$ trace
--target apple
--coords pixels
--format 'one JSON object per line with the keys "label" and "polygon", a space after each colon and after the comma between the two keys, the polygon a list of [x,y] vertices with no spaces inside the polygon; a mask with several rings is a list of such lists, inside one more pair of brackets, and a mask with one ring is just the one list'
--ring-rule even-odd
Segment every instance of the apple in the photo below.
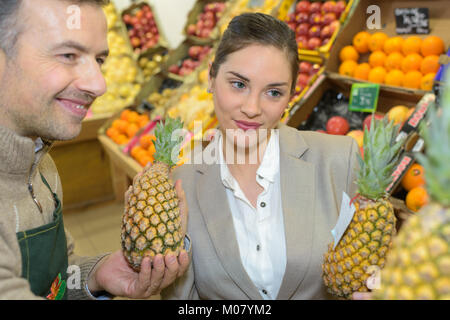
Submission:
{"label": "apple", "polygon": [[307,13],[304,13],[302,12],[297,14],[295,20],[296,20],[298,24],[307,23],[309,21],[310,17]]}
{"label": "apple", "polygon": [[299,49],[307,48],[308,46],[308,39],[306,35],[300,35],[296,37],[296,41]]}
{"label": "apple", "polygon": [[[372,114],[371,114],[367,116],[363,122],[363,130],[367,127],[368,130],[370,130],[370,127],[372,118]],[[375,114],[375,120],[380,120],[384,118],[384,116],[383,115]]]}
{"label": "apple", "polygon": [[313,37],[308,40],[308,44],[307,45],[308,49],[313,50],[321,46],[322,43],[320,38],[316,37]]}
{"label": "apple", "polygon": [[179,72],[179,67],[176,65],[171,65],[168,69],[169,72],[174,74],[178,74]]}
{"label": "apple", "polygon": [[130,14],[126,14],[122,16],[124,17],[122,18],[125,23],[127,24],[131,24],[132,18]]}
{"label": "apple", "polygon": [[196,59],[197,59],[199,55],[202,50],[202,47],[198,46],[193,46],[189,48],[188,53],[191,58]]}
{"label": "apple", "polygon": [[141,42],[139,38],[138,37],[135,37],[131,38],[131,43],[134,49],[135,48],[136,48],[140,46]]}
{"label": "apple", "polygon": [[322,44],[321,45],[323,46],[327,44],[331,39],[329,38],[323,38],[322,40]]}
{"label": "apple", "polygon": [[331,37],[333,33],[330,27],[331,26],[324,26],[321,30],[320,34],[320,38],[322,39],[329,38]]}
{"label": "apple", "polygon": [[336,20],[337,20],[336,14],[332,12],[328,13],[327,12],[324,16],[323,14],[323,22],[326,26],[327,25]]}
{"label": "apple", "polygon": [[295,32],[296,30],[297,25],[294,21],[294,23],[290,22],[288,23],[287,23],[289,28]]}
{"label": "apple", "polygon": [[184,67],[180,68],[179,73],[180,76],[185,76],[191,73],[192,71],[192,69],[186,68],[182,68]]}
{"label": "apple", "polygon": [[344,118],[340,116],[333,116],[327,121],[326,126],[326,130],[328,134],[339,135],[345,135],[349,130],[349,125],[348,121]]}
{"label": "apple", "polygon": [[309,9],[310,13],[320,13],[321,11],[322,4],[319,2],[315,2],[311,3],[311,4]]}
{"label": "apple", "polygon": [[362,130],[353,130],[349,132],[348,131],[347,136],[354,138],[357,143],[357,144],[360,149],[363,145],[363,141],[364,133]]}
{"label": "apple", "polygon": [[394,125],[400,124],[407,120],[408,118],[409,108],[403,105],[393,106],[387,113],[388,119],[390,121],[394,121]]}
{"label": "apple", "polygon": [[336,1],[326,1],[322,6],[322,10],[324,13],[328,13],[335,12]]}
{"label": "apple", "polygon": [[289,23],[296,22],[296,18],[295,20],[296,15],[295,13],[292,13],[288,14],[288,17],[287,22]]}
{"label": "apple", "polygon": [[302,73],[310,74],[313,66],[312,65],[311,63],[305,61],[301,61],[299,65],[299,72]]}
{"label": "apple", "polygon": [[308,84],[310,77],[308,74],[300,73],[298,76],[298,78],[297,83],[302,87],[306,87]]}
{"label": "apple", "polygon": [[321,68],[320,64],[317,64],[317,63],[313,65],[312,66],[310,73],[311,75],[315,75],[320,69]]}
{"label": "apple", "polygon": [[311,5],[309,1],[301,1],[297,3],[295,11],[298,12],[302,12],[309,13],[310,8],[310,4]]}
{"label": "apple", "polygon": [[310,29],[310,25],[307,23],[303,23],[298,25],[295,31],[296,31],[296,35],[308,35],[309,29]]}
{"label": "apple", "polygon": [[319,26],[315,25],[313,25],[308,31],[308,36],[311,38],[315,37],[319,37],[321,34],[321,30]]}
{"label": "apple", "polygon": [[322,25],[323,23],[323,16],[319,13],[314,13],[309,16],[309,23],[312,25]]}
{"label": "apple", "polygon": [[334,21],[329,24],[329,26],[331,30],[332,34],[339,28],[340,24],[341,23],[337,20]]}
{"label": "apple", "polygon": [[335,6],[334,11],[335,12],[337,17],[339,18],[343,12],[344,12],[347,5],[345,1],[338,1]]}

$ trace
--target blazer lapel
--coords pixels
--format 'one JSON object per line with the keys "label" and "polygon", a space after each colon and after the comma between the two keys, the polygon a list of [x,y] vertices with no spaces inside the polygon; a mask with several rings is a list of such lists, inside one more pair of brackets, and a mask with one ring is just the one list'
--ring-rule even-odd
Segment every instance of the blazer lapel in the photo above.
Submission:
{"label": "blazer lapel", "polygon": [[302,160],[301,157],[308,148],[306,143],[300,135],[291,128],[281,125],[280,128],[280,176],[286,244],[286,249],[287,261],[285,273],[277,299],[287,300],[291,298],[299,287],[307,272],[312,251],[314,221],[315,185],[315,164]]}
{"label": "blazer lapel", "polygon": [[208,231],[220,260],[224,268],[239,288],[251,299],[260,299],[262,298],[252,281],[246,272],[241,262],[240,254],[230,209],[228,203],[226,192],[220,180],[220,165],[216,164],[208,165],[204,164],[200,166],[198,174],[200,175],[197,186],[197,197],[203,217],[205,221]]}

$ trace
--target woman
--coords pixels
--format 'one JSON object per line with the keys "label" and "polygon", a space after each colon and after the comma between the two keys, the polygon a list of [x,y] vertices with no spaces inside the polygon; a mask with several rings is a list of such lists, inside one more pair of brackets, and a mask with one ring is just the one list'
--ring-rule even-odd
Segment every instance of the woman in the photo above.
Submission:
{"label": "woman", "polygon": [[219,130],[208,148],[208,153],[215,149],[219,163],[185,164],[174,172],[174,181],[181,178],[189,210],[188,232],[192,242],[192,262],[187,273],[162,293],[162,298],[197,299],[322,299],[328,297],[321,276],[321,264],[328,245],[332,240],[331,231],[336,224],[343,192],[354,194],[354,186],[357,144],[350,137],[330,136],[313,132],[302,132],[278,123],[294,91],[299,64],[294,33],[282,22],[270,16],[257,13],[240,15],[232,20],[222,39],[210,69],[209,90],[214,96],[215,112],[219,122]]}

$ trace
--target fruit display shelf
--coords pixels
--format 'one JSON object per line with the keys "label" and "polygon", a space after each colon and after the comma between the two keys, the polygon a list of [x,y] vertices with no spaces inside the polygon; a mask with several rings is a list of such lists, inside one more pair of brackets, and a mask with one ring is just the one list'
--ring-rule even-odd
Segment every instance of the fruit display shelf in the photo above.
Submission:
{"label": "fruit display shelf", "polygon": [[345,1],[300,1],[284,0],[279,9],[278,16],[279,19],[286,22],[295,33],[299,49],[299,55],[310,56],[320,56],[326,59],[330,56],[330,51],[340,31],[342,25],[346,22],[354,2],[353,0]]}
{"label": "fruit display shelf", "polygon": [[[450,27],[450,20],[443,18],[450,16],[450,10],[446,1],[436,0],[424,2],[420,1],[378,1],[360,0],[354,12],[343,29],[331,51],[326,67],[326,72],[332,77],[349,83],[362,82],[379,83],[384,90],[400,93],[406,91],[422,95],[432,89],[435,74],[439,67],[439,55],[445,51],[450,42],[450,35],[447,31]],[[405,5],[409,7],[425,8],[429,9],[429,18],[430,34],[397,34],[395,11],[398,7],[404,9]],[[367,7],[371,5],[377,6],[380,10],[381,24],[379,29],[367,29],[368,17],[366,13]]]}
{"label": "fruit display shelf", "polygon": [[184,30],[186,37],[195,44],[208,44],[218,39],[219,35],[218,25],[221,19],[226,13],[227,10],[230,6],[230,2],[223,0],[198,0],[195,4],[188,15],[186,24]]}
{"label": "fruit display shelf", "polygon": [[122,21],[125,23],[130,41],[134,51],[138,56],[148,51],[158,50],[159,47],[168,48],[168,43],[163,34],[161,33],[162,29],[160,25],[159,17],[157,17],[151,5],[146,2],[141,2],[133,4],[122,12]]}
{"label": "fruit display shelf", "polygon": [[211,56],[214,52],[213,48],[213,44],[196,45],[189,40],[185,40],[174,50],[170,52],[169,57],[166,64],[166,70],[169,78],[177,80],[181,82],[185,79],[187,75],[191,74],[194,70],[201,66],[202,63],[205,59],[210,60]]}

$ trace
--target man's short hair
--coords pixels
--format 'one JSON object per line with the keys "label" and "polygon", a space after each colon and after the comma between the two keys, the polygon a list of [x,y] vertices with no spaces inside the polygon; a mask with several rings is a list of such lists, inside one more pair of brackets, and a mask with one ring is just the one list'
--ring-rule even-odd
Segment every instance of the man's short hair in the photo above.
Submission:
{"label": "man's short hair", "polygon": [[[15,45],[20,34],[22,30],[17,18],[20,7],[22,3],[22,0],[0,0],[0,48],[10,57],[14,52]],[[63,1],[78,3],[91,3],[96,4],[102,6],[107,4],[111,1],[107,0],[58,0]]]}

